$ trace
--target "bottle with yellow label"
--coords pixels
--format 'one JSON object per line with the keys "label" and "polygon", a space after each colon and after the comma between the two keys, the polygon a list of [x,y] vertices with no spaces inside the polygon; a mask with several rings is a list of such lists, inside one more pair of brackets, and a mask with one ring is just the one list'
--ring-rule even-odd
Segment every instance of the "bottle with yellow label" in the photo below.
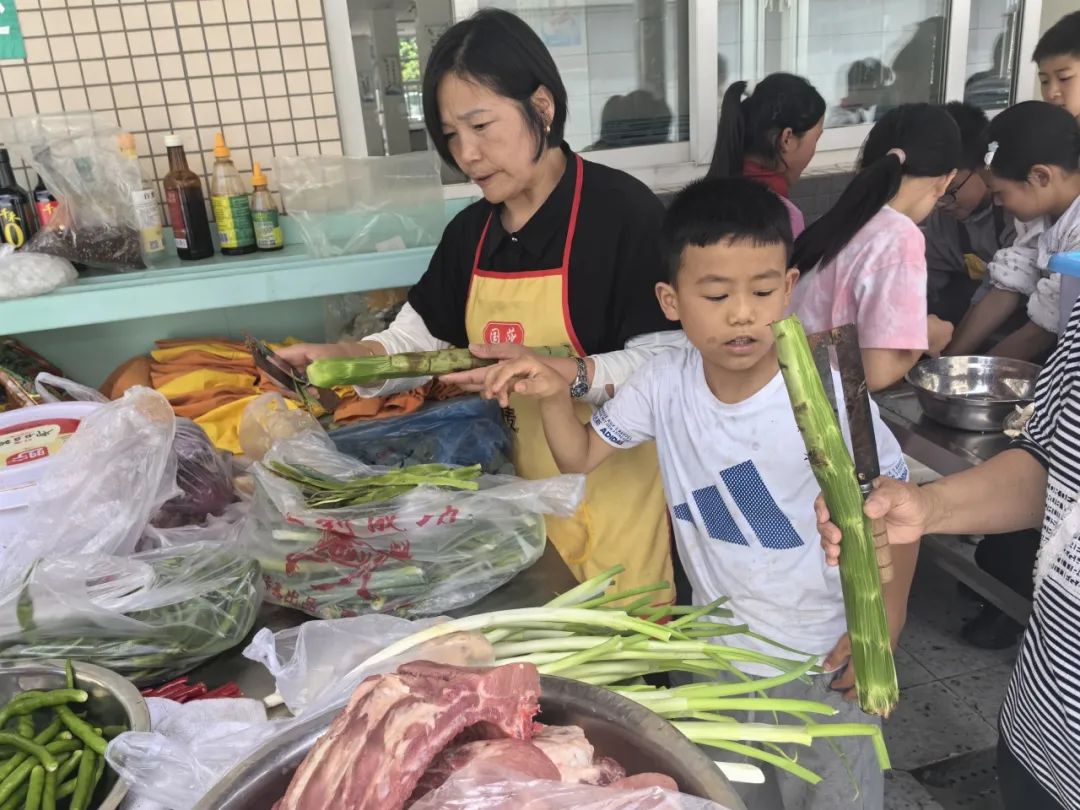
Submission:
{"label": "bottle with yellow label", "polygon": [[7,149],[0,148],[0,241],[10,244],[17,249],[22,247],[36,232],[36,220],[28,193],[18,185],[15,179]]}
{"label": "bottle with yellow label", "polygon": [[249,199],[243,182],[230,156],[230,151],[224,140],[223,134],[219,132],[215,136],[214,154],[215,162],[211,183],[211,202],[219,237],[219,243],[222,254],[235,255],[250,253],[256,251],[256,244]]}
{"label": "bottle with yellow label", "polygon": [[283,236],[279,220],[279,214],[276,203],[267,188],[267,179],[258,162],[254,162],[253,165],[251,209],[257,246],[259,250],[271,251],[283,248]]}

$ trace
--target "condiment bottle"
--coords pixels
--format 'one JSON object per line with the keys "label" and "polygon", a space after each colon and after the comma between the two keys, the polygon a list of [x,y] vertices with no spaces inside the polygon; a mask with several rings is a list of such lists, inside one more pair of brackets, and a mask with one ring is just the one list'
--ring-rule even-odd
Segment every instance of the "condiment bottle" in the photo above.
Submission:
{"label": "condiment bottle", "polygon": [[170,170],[162,181],[179,258],[187,260],[203,259],[213,255],[214,247],[200,178],[188,168],[181,138],[173,133],[163,138],[167,148]]}
{"label": "condiment bottle", "polygon": [[7,149],[0,148],[0,236],[2,240],[16,248],[22,247],[36,232],[36,222],[29,196],[16,182]]}
{"label": "condiment bottle", "polygon": [[226,255],[236,255],[250,253],[256,250],[255,232],[253,227],[250,204],[245,185],[230,157],[230,151],[224,140],[223,133],[215,133],[215,145],[214,150],[215,162],[210,187],[211,201],[218,232],[221,252]]}
{"label": "condiment bottle", "polygon": [[283,238],[277,206],[267,187],[267,179],[258,162],[254,162],[252,179],[253,193],[251,199],[251,211],[256,241],[258,249],[267,251],[278,250],[283,247]]}
{"label": "condiment bottle", "polygon": [[[144,186],[131,192],[133,206],[140,233],[140,244],[144,259],[148,264],[155,264],[165,257],[165,244],[159,207],[153,190]],[[137,163],[137,157],[134,134],[122,133],[118,138],[118,144],[122,155]],[[142,179],[140,170],[140,184]]]}
{"label": "condiment bottle", "polygon": [[43,179],[39,174],[37,180],[37,184],[33,191],[34,203],[37,215],[38,225],[39,228],[44,228],[53,217],[55,210],[58,206],[58,202],[56,198],[49,190],[46,186]]}

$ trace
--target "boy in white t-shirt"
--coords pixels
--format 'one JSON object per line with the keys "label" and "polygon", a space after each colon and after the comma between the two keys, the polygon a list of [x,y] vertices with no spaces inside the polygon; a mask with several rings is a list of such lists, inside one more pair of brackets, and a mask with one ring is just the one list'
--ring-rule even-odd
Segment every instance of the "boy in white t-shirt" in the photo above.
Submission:
{"label": "boy in white t-shirt", "polygon": [[[840,583],[835,570],[828,568],[818,540],[813,505],[819,488],[808,463],[778,365],[770,324],[784,316],[798,272],[788,267],[792,240],[786,210],[773,193],[751,181],[736,178],[698,181],[681,192],[672,203],[663,227],[670,282],[656,285],[659,302],[668,319],[681,321],[691,347],[666,352],[641,368],[585,426],[575,416],[565,381],[532,355],[496,366],[488,374],[486,395],[507,404],[512,394],[539,398],[546,437],[562,472],[587,473],[618,451],[655,439],[678,547],[699,605],[726,594],[736,621],[786,646],[820,655],[829,673],[773,694],[824,700],[841,711],[836,720],[870,722],[854,702],[854,672],[843,668],[850,654]],[[754,808],[881,808],[883,803],[883,777],[866,738],[838,742],[848,761],[847,767],[826,741],[820,749],[798,749],[799,762],[827,777],[813,787],[781,771],[754,791],[769,790],[769,796],[745,796]],[[904,622],[914,555],[895,560],[898,575],[885,591],[894,645]],[[873,410],[882,470],[904,480],[908,472],[896,441]],[[775,647],[741,636],[736,644],[776,653]]]}

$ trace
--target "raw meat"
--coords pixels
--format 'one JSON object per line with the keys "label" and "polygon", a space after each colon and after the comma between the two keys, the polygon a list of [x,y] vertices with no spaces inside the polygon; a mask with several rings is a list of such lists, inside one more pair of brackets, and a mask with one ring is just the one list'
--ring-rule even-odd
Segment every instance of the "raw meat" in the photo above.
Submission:
{"label": "raw meat", "polygon": [[533,728],[532,743],[542,751],[557,766],[562,782],[598,785],[607,785],[625,776],[626,772],[618,763],[608,757],[596,757],[593,747],[579,726],[548,726],[536,723]]}
{"label": "raw meat", "polygon": [[475,762],[492,761],[522,775],[526,779],[560,780],[560,771],[541,750],[530,742],[514,739],[498,739],[494,740],[482,740],[449,747],[437,756],[421,779],[412,797],[414,801],[443,784],[452,774]]}
{"label": "raw meat", "polygon": [[397,810],[410,797],[431,761],[465,729],[480,724],[485,737],[528,739],[532,730],[532,718],[538,710],[539,676],[532,664],[514,664],[488,669],[472,669],[417,662],[400,667],[396,674],[374,676],[364,681],[321,739],[314,746],[297,771],[284,797],[276,805],[277,810],[321,810],[332,807],[342,810]]}
{"label": "raw meat", "polygon": [[674,792],[679,792],[679,787],[675,780],[666,775],[657,773],[643,773],[625,777],[614,782],[609,786],[614,789],[627,790],[636,790],[655,787]]}

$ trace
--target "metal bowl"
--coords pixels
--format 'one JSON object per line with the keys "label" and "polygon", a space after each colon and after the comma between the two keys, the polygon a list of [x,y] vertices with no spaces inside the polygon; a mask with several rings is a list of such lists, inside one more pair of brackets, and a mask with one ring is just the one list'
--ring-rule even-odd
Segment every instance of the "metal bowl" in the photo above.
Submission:
{"label": "metal bowl", "polygon": [[913,387],[924,412],[933,419],[947,426],[963,430],[983,432],[1003,430],[1003,420],[1019,405],[1023,406],[1033,400],[1036,380],[1042,367],[1031,363],[1007,358],[975,356],[955,356],[926,360],[914,367],[905,378]]}
{"label": "metal bowl", "polygon": [[[150,715],[145,702],[134,685],[112,671],[94,665],[74,662],[76,686],[90,693],[90,697],[85,706],[88,720],[98,727],[125,724],[133,731],[150,731]],[[48,690],[62,688],[67,684],[63,661],[43,660],[28,662],[0,662],[0,705],[5,704],[17,694],[29,690]],[[110,768],[106,768],[105,773],[96,790],[90,806],[94,810],[116,810],[127,792],[127,786]]]}
{"label": "metal bowl", "polygon": [[[576,725],[582,728],[598,754],[615,758],[631,773],[650,772],[664,773],[674,778],[683,793],[715,801],[731,810],[745,810],[745,806],[726,778],[707,755],[665,720],[642,706],[607,690],[558,677],[541,676],[540,721],[555,725]],[[299,725],[253,753],[227,773],[196,806],[195,810],[269,810],[285,793],[295,771],[316,741],[330,724],[336,712],[329,712]]]}

